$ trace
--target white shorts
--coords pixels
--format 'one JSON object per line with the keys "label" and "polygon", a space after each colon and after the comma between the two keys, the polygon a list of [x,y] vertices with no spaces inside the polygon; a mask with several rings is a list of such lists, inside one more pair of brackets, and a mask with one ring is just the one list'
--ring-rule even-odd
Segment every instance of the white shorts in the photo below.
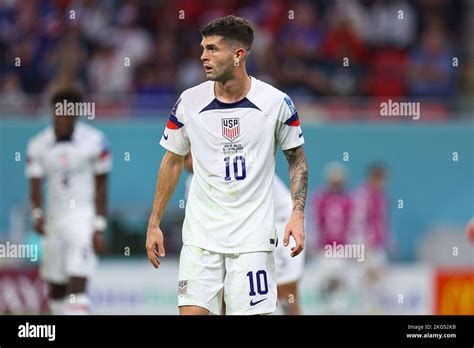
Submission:
{"label": "white shorts", "polygon": [[305,249],[298,255],[294,257],[291,257],[291,247],[295,246],[295,241],[290,236],[290,242],[288,246],[284,248],[283,241],[286,224],[277,224],[278,244],[275,250],[275,254],[277,281],[277,285],[282,285],[295,282],[302,278],[303,274],[305,259]]}
{"label": "white shorts", "polygon": [[223,254],[210,251],[193,246],[184,245],[181,251],[178,281],[178,306],[184,306],[189,305],[198,306],[208,309],[211,314],[224,314],[223,297],[225,304],[225,314],[230,315],[248,315],[269,314],[276,310],[277,294],[275,275],[275,264],[273,252],[256,252],[236,254]]}
{"label": "white shorts", "polygon": [[337,280],[342,283],[346,283],[348,275],[349,274],[354,271],[354,267],[358,266],[355,261],[351,259],[339,258],[330,258],[326,256],[324,251],[319,252],[315,259],[317,264],[318,274],[317,276],[321,285],[324,287],[329,281],[333,280]]}
{"label": "white shorts", "polygon": [[378,249],[368,249],[367,247],[365,255],[365,260],[364,265],[368,268],[375,269],[382,268],[386,267],[388,263],[388,259],[386,251],[380,248]]}
{"label": "white shorts", "polygon": [[43,260],[40,270],[40,274],[46,281],[59,284],[66,284],[71,276],[78,277],[90,278],[96,270],[98,261],[92,245],[92,232],[88,224],[70,222],[65,228],[63,232],[59,233],[49,233],[46,230],[46,235],[43,239]]}

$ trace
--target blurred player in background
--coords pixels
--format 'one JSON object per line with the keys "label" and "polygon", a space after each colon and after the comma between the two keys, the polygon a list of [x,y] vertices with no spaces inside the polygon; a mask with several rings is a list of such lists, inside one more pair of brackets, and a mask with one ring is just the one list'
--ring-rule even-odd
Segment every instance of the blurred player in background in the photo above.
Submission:
{"label": "blurred player in background", "polygon": [[[46,128],[30,140],[27,147],[27,159],[26,174],[30,181],[30,195],[33,221],[36,231],[43,236],[43,251],[44,257],[41,267],[41,275],[49,284],[49,306],[51,314],[88,314],[90,310],[90,302],[86,292],[87,281],[96,268],[97,258],[96,254],[102,252],[105,247],[104,233],[106,226],[107,175],[111,169],[111,156],[105,136],[98,130],[77,120],[78,114],[70,115],[58,114],[58,104],[74,106],[84,102],[81,93],[73,89],[62,89],[55,93],[51,99],[53,111],[53,125]],[[43,179],[47,184],[45,209],[43,209],[42,186]]]}
{"label": "blurred player in background", "polygon": [[314,206],[316,209],[315,214],[317,218],[317,227],[318,235],[317,244],[317,249],[324,249],[325,245],[340,244],[345,244],[348,240],[348,235],[351,218],[351,214],[352,206],[350,194],[346,192],[345,188],[346,176],[346,171],[344,165],[337,163],[330,163],[326,168],[326,173],[327,187],[320,193],[315,196],[315,202]]}
{"label": "blurred player in background", "polygon": [[376,276],[381,272],[387,261],[387,250],[389,241],[388,226],[388,200],[384,191],[387,175],[386,168],[381,164],[377,163],[370,166],[368,172],[368,177],[361,187],[355,191],[353,198],[354,211],[351,226],[352,231],[362,243],[364,243],[367,252],[366,259],[366,263],[374,273],[371,275]]}
{"label": "blurred player in background", "polygon": [[[345,190],[346,180],[346,169],[342,164],[334,162],[327,165],[325,169],[327,186],[320,192],[315,194],[313,199],[314,215],[316,219],[317,242],[316,246],[317,254],[318,282],[317,287],[323,299],[323,305],[320,311],[326,314],[338,314],[347,313],[347,304],[345,300],[352,285],[351,277],[355,260],[343,257],[332,257],[335,253],[335,248],[346,245],[350,242],[350,227],[352,208],[351,195]],[[326,254],[329,247],[333,253]]]}
{"label": "blurred player in background", "polygon": [[178,304],[181,314],[222,314],[222,302],[226,302],[226,314],[264,314],[273,312],[276,308],[277,299],[276,278],[273,252],[277,238],[274,224],[273,183],[275,168],[276,146],[280,145],[288,161],[293,205],[291,217],[286,226],[283,244],[288,245],[290,234],[297,243],[291,249],[291,256],[297,256],[304,248],[304,213],[307,185],[307,163],[302,146],[304,141],[295,106],[287,95],[273,87],[248,75],[245,66],[253,41],[253,29],[246,20],[231,15],[216,20],[201,28],[203,52],[201,58],[208,81],[185,91],[175,104],[160,143],[167,151],[162,160],[157,183],[153,207],[148,226],[146,248],[149,261],[157,268],[165,252],[160,220],[181,175],[185,155],[192,150],[194,175],[190,189],[183,226],[183,247],[181,251],[178,281]]}
{"label": "blurred player in background", "polygon": [[379,313],[378,304],[374,302],[377,293],[383,291],[383,278],[387,271],[388,261],[387,251],[389,246],[388,203],[388,199],[385,193],[384,189],[387,177],[387,171],[384,165],[376,163],[369,166],[367,178],[363,184],[354,193],[353,199],[354,211],[351,229],[355,236],[356,240],[364,245],[365,249],[365,260],[361,264],[358,270],[359,278],[359,289],[364,313],[371,314]]}
{"label": "blurred player in background", "polygon": [[[277,280],[277,291],[279,303],[285,315],[300,315],[301,313],[299,302],[298,288],[298,284],[303,275],[305,250],[297,257],[292,258],[283,246],[282,242],[284,237],[285,226],[290,217],[292,208],[291,193],[287,187],[279,177],[275,175],[273,187],[274,187],[273,197],[275,209],[275,223],[277,230],[278,239],[275,251],[276,276]],[[184,162],[184,166],[190,173],[186,181],[186,191],[185,195],[187,199],[193,176],[192,156],[190,151],[186,156]]]}

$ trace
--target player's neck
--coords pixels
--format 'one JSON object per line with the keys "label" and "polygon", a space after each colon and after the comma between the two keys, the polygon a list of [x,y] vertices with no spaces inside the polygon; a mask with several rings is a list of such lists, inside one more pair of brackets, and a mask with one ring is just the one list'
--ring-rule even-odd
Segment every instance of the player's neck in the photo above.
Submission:
{"label": "player's neck", "polygon": [[214,91],[215,95],[219,101],[226,103],[231,103],[236,102],[244,98],[248,93],[251,87],[251,80],[249,76],[245,70],[240,73],[236,74],[233,78],[223,82],[218,80],[214,85]]}

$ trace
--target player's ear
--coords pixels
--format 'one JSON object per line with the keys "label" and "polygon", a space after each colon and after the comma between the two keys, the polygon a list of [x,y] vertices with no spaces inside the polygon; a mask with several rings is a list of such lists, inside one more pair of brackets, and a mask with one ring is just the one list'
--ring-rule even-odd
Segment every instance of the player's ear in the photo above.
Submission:
{"label": "player's ear", "polygon": [[237,60],[242,61],[244,60],[246,56],[246,52],[244,48],[240,47],[234,50],[234,60],[239,59]]}

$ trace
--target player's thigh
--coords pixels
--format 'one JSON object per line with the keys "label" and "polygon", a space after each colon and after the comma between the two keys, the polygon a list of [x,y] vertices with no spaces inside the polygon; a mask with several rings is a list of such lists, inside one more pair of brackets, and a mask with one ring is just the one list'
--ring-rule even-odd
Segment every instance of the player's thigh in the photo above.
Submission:
{"label": "player's thigh", "polygon": [[[219,253],[212,252],[198,247],[188,245],[184,245],[181,250],[179,267],[178,282],[178,306],[195,306],[203,308],[214,314],[222,314],[222,292],[224,285],[224,276],[225,272],[224,263],[224,255]],[[190,308],[184,310],[186,311]]]}
{"label": "player's thigh", "polygon": [[70,276],[68,283],[67,290],[67,291],[70,294],[86,293],[87,283],[88,278],[84,277]]}
{"label": "player's thigh", "polygon": [[66,297],[67,291],[67,284],[60,284],[56,283],[48,282],[48,297],[54,300],[64,299]]}
{"label": "player's thigh", "polygon": [[66,259],[66,251],[65,253],[66,244],[65,240],[59,235],[48,235],[42,239],[42,252],[43,256],[40,268],[40,273],[41,277],[50,283],[60,285],[66,285],[68,278],[65,267]]}
{"label": "player's thigh", "polygon": [[227,314],[245,315],[268,314],[276,310],[277,292],[275,262],[273,252],[251,252],[253,253],[231,254],[226,255],[226,272],[224,294]]}
{"label": "player's thigh", "polygon": [[92,243],[92,235],[89,231],[85,230],[82,235],[78,233],[74,234],[72,233],[68,238],[67,243],[66,272],[68,276],[68,280],[71,278],[90,278],[94,273],[97,267],[98,261],[97,255],[95,254]]}
{"label": "player's thigh", "polygon": [[188,305],[184,305],[186,306],[181,306],[179,307],[179,311],[180,315],[207,315],[209,314],[209,310],[205,308],[198,306]]}

